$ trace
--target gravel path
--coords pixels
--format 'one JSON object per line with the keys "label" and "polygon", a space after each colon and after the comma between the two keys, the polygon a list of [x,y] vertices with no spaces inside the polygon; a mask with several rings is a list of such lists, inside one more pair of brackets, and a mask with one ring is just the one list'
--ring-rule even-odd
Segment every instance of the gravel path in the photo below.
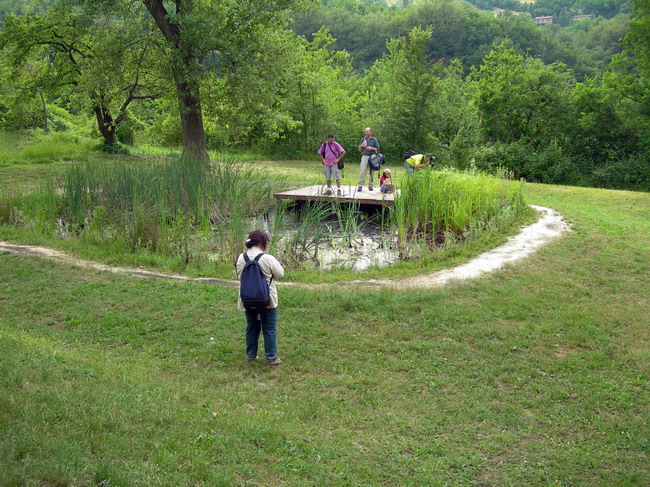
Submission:
{"label": "gravel path", "polygon": [[[455,280],[471,279],[496,270],[507,264],[527,257],[543,245],[569,229],[568,225],[559,214],[550,208],[532,205],[540,214],[540,220],[522,229],[520,233],[508,239],[506,243],[494,249],[485,252],[466,263],[456,267],[435,272],[397,280],[385,279],[344,281],[338,284],[348,286],[364,286],[389,287],[401,289],[415,287],[419,289],[439,287],[446,285]],[[140,268],[116,267],[74,257],[62,251],[36,246],[21,245],[0,241],[0,250],[39,256],[73,266],[142,277],[238,286],[238,281],[214,278],[191,278],[177,274],[164,274]],[[301,286],[315,289],[326,285],[280,282],[279,286]]]}

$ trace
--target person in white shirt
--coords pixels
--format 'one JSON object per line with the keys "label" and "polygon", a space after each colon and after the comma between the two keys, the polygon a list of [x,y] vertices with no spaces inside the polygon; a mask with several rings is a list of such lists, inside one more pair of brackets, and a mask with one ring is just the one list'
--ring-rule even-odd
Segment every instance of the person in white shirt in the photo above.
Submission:
{"label": "person in white shirt", "polygon": [[[257,359],[258,341],[261,330],[264,338],[265,359],[268,365],[278,365],[282,362],[277,355],[276,333],[278,298],[276,280],[284,277],[284,269],[275,257],[265,253],[270,239],[268,234],[260,230],[252,230],[244,244],[248,249],[246,253],[249,259],[253,260],[260,254],[264,253],[258,262],[261,269],[269,285],[269,305],[261,312],[247,311],[239,295],[238,300],[238,308],[246,313],[247,326],[246,331],[246,358],[249,362]],[[236,273],[241,285],[241,277],[246,261],[242,253],[236,260]]]}

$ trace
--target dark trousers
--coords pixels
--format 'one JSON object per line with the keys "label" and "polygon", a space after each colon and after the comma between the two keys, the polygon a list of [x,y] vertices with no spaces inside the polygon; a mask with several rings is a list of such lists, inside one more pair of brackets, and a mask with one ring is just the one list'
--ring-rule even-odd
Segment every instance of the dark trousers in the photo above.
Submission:
{"label": "dark trousers", "polygon": [[246,329],[246,358],[253,361],[257,356],[259,336],[261,331],[264,338],[264,343],[265,357],[267,362],[271,362],[277,358],[276,332],[277,316],[277,308],[267,308],[260,312],[256,312],[246,311],[247,328]]}

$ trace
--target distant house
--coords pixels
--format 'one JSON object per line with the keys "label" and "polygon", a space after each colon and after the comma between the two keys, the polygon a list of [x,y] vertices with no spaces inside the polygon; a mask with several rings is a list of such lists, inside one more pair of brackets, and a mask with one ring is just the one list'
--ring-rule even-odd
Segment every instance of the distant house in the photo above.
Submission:
{"label": "distant house", "polygon": [[579,15],[573,15],[571,18],[571,20],[575,20],[590,19],[590,20],[595,18],[595,15],[593,14],[583,14]]}
{"label": "distant house", "polygon": [[536,17],[533,19],[536,23],[539,27],[539,25],[552,24],[553,22],[553,16],[539,16],[541,17]]}

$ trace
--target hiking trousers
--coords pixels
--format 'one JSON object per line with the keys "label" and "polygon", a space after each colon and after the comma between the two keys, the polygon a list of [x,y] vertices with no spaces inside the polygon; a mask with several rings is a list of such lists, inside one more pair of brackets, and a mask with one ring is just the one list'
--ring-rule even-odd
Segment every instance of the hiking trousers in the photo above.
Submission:
{"label": "hiking trousers", "polygon": [[369,170],[369,182],[368,186],[369,188],[373,187],[373,180],[374,170],[371,168],[369,163],[370,155],[363,155],[361,159],[360,172],[359,178],[358,187],[362,187],[365,182],[366,174]]}
{"label": "hiking trousers", "polygon": [[261,330],[264,340],[265,357],[267,362],[271,362],[277,358],[276,332],[277,318],[277,307],[275,308],[267,308],[260,312],[245,311],[247,323],[246,334],[246,356],[247,360],[254,360],[257,356],[259,336]]}

